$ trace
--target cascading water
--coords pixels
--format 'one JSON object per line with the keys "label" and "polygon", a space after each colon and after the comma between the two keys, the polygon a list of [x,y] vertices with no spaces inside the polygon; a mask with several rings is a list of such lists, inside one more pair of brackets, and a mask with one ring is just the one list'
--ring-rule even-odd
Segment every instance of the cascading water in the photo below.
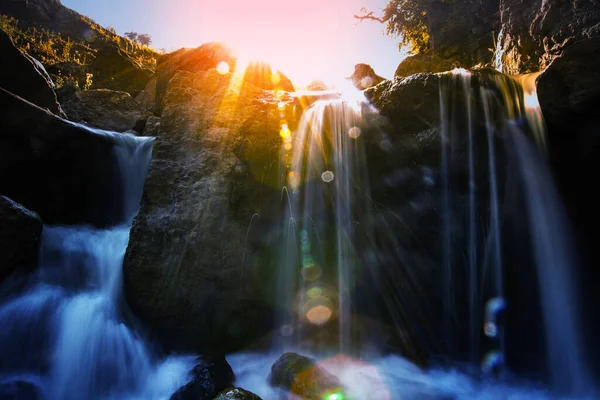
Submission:
{"label": "cascading water", "polygon": [[128,242],[131,222],[138,208],[151,156],[153,139],[94,130],[96,134],[110,137],[115,143],[113,161],[120,166],[121,175],[114,184],[121,187],[123,193],[121,225],[107,229],[98,229],[87,226],[45,226],[42,235],[40,267],[28,277],[16,278],[3,284],[2,291],[4,300],[0,306],[0,389],[18,398],[70,400],[79,399],[167,399],[189,379],[187,375],[193,363],[193,357],[171,357],[161,360],[154,354],[140,335],[126,323],[121,290],[122,262]]}
{"label": "cascading water", "polygon": [[[439,295],[443,317],[439,322],[442,327],[446,364],[459,359],[479,366],[484,375],[479,381],[453,371],[432,370],[427,373],[399,357],[361,349],[365,338],[378,335],[357,318],[357,312],[377,312],[376,305],[358,310],[361,299],[371,301],[370,292],[363,287],[373,284],[393,287],[377,259],[386,256],[365,257],[363,240],[382,251],[370,210],[376,208],[371,199],[364,143],[366,135],[381,135],[370,130],[361,111],[372,111],[366,101],[355,103],[339,98],[318,101],[305,110],[295,134],[287,131],[284,137],[285,180],[282,198],[286,204],[282,253],[280,260],[278,302],[286,307],[280,322],[283,348],[307,353],[322,361],[320,365],[340,378],[346,390],[344,399],[436,398],[442,396],[459,399],[542,399],[555,398],[549,391],[511,385],[511,360],[504,355],[516,353],[514,337],[533,336],[532,341],[544,341],[551,386],[559,394],[583,396],[591,390],[579,342],[577,309],[570,269],[574,266],[565,219],[543,155],[545,151],[543,120],[535,91],[535,76],[510,77],[488,70],[475,75],[463,69],[440,75],[440,158],[437,173],[425,174],[425,181],[439,188],[438,219],[437,291],[429,296]],[[265,384],[268,371],[257,373],[258,365],[271,365],[281,352],[266,354],[240,354],[229,357],[241,385],[266,398],[279,398],[280,394]],[[525,325],[507,317],[528,312],[519,308],[521,299],[531,296],[513,283],[522,268],[530,270],[534,280],[524,285],[528,291],[537,282],[543,327],[539,337]],[[410,293],[397,293],[377,304],[388,306],[386,312],[393,315]],[[394,253],[411,247],[391,238]],[[525,231],[514,230],[514,221],[529,221]],[[515,195],[524,202],[516,205],[510,201]],[[361,287],[361,279],[373,279]],[[381,148],[392,145],[382,140]]]}
{"label": "cascading water", "polygon": [[[356,189],[369,191],[365,171],[360,169],[364,162],[364,155],[359,138],[361,134],[361,104],[338,98],[334,100],[319,100],[304,113],[293,139],[287,137],[283,155],[289,161],[285,175],[287,179],[285,191],[287,203],[285,220],[283,253],[280,265],[280,299],[285,304],[289,304],[283,326],[296,347],[306,338],[302,336],[310,333],[310,326],[323,326],[335,319],[338,323],[334,333],[337,350],[342,353],[351,353],[353,336],[350,289],[354,284],[357,263],[353,250],[355,220],[352,215],[360,198],[354,194]],[[309,341],[314,350],[326,344],[312,336]]]}

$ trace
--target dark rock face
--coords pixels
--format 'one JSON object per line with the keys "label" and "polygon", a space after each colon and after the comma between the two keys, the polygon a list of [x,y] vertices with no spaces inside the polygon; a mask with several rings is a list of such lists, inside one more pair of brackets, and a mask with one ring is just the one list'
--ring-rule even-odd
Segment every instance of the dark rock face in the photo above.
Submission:
{"label": "dark rock face", "polygon": [[[597,267],[600,263],[600,257],[597,250],[597,244],[600,239],[598,228],[600,221],[600,213],[597,206],[600,198],[593,182],[597,181],[598,161],[600,154],[600,137],[599,133],[600,119],[600,74],[600,38],[581,41],[567,48],[561,56],[555,59],[538,79],[537,86],[539,101],[546,120],[549,159],[553,166],[559,186],[571,218],[576,228],[576,241],[579,245],[580,258],[584,267],[579,273],[582,278],[582,301],[585,315],[591,315],[600,305],[597,289],[600,285],[600,272]],[[588,342],[593,344],[600,332],[600,326],[587,326]],[[600,355],[596,350],[591,359],[598,360]],[[595,365],[596,371],[600,371],[600,364],[596,361]]]}
{"label": "dark rock face", "polygon": [[121,217],[119,199],[114,190],[122,190],[114,186],[114,180],[120,173],[113,154],[114,142],[107,136],[95,133],[75,124],[67,122],[0,88],[0,101],[3,106],[0,121],[0,185],[3,194],[39,214],[46,224],[64,224],[87,223],[98,226],[105,226],[120,221]]}
{"label": "dark rock face", "polygon": [[231,50],[221,43],[207,43],[195,49],[181,49],[175,52],[160,56],[157,62],[156,77],[156,96],[154,110],[159,115],[162,111],[162,102],[167,90],[170,79],[179,71],[193,72],[206,71],[215,68],[222,62],[226,62],[229,66],[230,72],[235,70],[236,60]]}
{"label": "dark rock face", "polygon": [[146,69],[132,58],[129,54],[114,43],[103,39],[93,44],[96,51],[96,56],[89,66],[89,71],[93,76],[93,88],[103,88],[120,91],[124,91],[129,93],[135,97],[147,86],[153,74],[153,71]]}
{"label": "dark rock face", "polygon": [[571,0],[567,1],[555,0],[546,1],[538,0],[533,1],[525,0],[500,0],[500,16],[504,35],[501,42],[506,73],[516,73],[533,72],[546,68],[555,57],[559,55],[569,46],[580,40],[600,36],[600,8],[595,0]]}
{"label": "dark rock face", "polygon": [[41,400],[44,398],[41,394],[39,389],[35,385],[28,382],[22,381],[13,381],[5,383],[0,383],[0,400]]}
{"label": "dark rock face", "polygon": [[416,133],[439,126],[439,89],[440,79],[438,75],[432,74],[418,74],[403,79],[397,78],[385,82],[375,87],[365,91],[365,95],[386,118],[401,132]]}
{"label": "dark rock face", "polygon": [[[193,377],[191,381],[171,396],[171,400],[213,400],[219,393],[233,384],[235,376],[230,366],[222,355],[217,357],[203,358],[198,359],[198,363],[193,369],[191,373]],[[238,397],[223,397],[226,399],[237,399]],[[239,397],[242,399],[252,399],[252,397]]]}
{"label": "dark rock face", "polygon": [[17,268],[23,268],[27,269],[32,268],[37,264],[38,260],[39,243],[43,225],[41,220],[37,214],[25,208],[19,204],[4,196],[0,196],[0,246],[2,249],[0,256],[0,281]]}
{"label": "dark rock face", "polygon": [[361,90],[374,86],[385,80],[386,79],[376,74],[372,67],[367,64],[356,64],[355,69],[352,75],[347,79],[351,80],[354,86]]}
{"label": "dark rock face", "polygon": [[260,400],[262,399],[253,393],[240,388],[229,388],[220,393],[214,400]]}
{"label": "dark rock face", "polygon": [[[122,132],[132,130],[144,124],[150,113],[142,111],[140,106],[135,102],[129,93],[104,89],[94,89],[85,91],[77,91],[70,99],[63,103],[63,108],[67,113],[71,120],[102,129],[113,131]],[[143,129],[137,132],[142,133]]]}
{"label": "dark rock face", "polygon": [[[289,95],[262,90],[247,84],[240,88],[230,87],[231,74],[220,74],[214,69],[194,73],[179,71],[170,79],[163,102],[162,118],[150,117],[144,134],[157,136],[140,212],[134,221],[124,265],[124,283],[126,298],[132,309],[156,334],[159,340],[169,348],[185,351],[228,351],[245,345],[266,333],[271,327],[273,305],[268,303],[270,286],[262,279],[272,279],[276,259],[267,252],[260,252],[272,238],[266,233],[270,225],[279,223],[281,195],[278,178],[280,145],[280,112],[287,112],[289,124],[294,121],[290,109],[280,110],[280,105],[293,102]],[[277,247],[270,244],[271,253]]]}
{"label": "dark rock face", "polygon": [[294,353],[285,353],[271,366],[271,372],[268,378],[268,383],[272,386],[282,388],[290,392],[300,396],[304,399],[316,400],[326,398],[327,394],[344,392],[339,379],[318,366],[316,360]]}
{"label": "dark rock face", "polygon": [[43,108],[45,108],[57,115],[63,114],[53,89],[53,83],[44,69],[40,64],[29,56],[23,53],[15,47],[11,39],[4,31],[0,30],[0,52],[2,55],[2,62],[0,65],[0,87],[12,92]]}

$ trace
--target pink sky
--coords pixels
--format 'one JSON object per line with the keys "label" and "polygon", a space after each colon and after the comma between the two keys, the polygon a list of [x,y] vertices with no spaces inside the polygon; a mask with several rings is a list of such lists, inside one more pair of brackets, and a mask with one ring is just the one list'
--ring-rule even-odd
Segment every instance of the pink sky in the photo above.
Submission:
{"label": "pink sky", "polygon": [[213,41],[227,42],[237,50],[242,58],[256,58],[271,62],[284,73],[297,83],[306,83],[312,79],[319,79],[332,82],[352,73],[354,64],[361,62],[371,64],[380,75],[391,77],[402,56],[397,49],[397,40],[383,35],[383,25],[367,21],[359,24],[352,16],[365,6],[376,12],[385,6],[386,0],[155,0],[106,0],[100,1],[78,0],[62,0],[64,4],[96,20],[103,25],[115,27],[120,34],[130,30],[151,34],[155,48],[164,48],[170,51],[182,47],[195,47],[204,42]]}

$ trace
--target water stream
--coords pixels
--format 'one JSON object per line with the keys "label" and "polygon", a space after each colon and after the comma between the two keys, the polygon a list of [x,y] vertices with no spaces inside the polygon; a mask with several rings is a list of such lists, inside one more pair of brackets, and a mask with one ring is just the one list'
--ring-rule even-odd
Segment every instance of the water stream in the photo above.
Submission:
{"label": "water stream", "polygon": [[177,357],[159,358],[130,324],[122,295],[122,263],[128,241],[131,222],[138,208],[152,151],[152,139],[99,131],[93,131],[99,135],[109,136],[115,143],[113,162],[120,166],[121,176],[114,184],[122,186],[124,195],[121,210],[125,210],[122,225],[107,229],[98,229],[88,226],[43,226],[40,267],[30,276],[11,279],[3,284],[2,291],[8,293],[0,306],[0,376],[1,394],[19,399],[56,399],[69,400],[92,399],[168,399],[175,390],[185,383],[193,361],[193,357]]}
{"label": "water stream", "polygon": [[[394,146],[383,131],[374,132],[366,116],[377,114],[369,102],[337,96],[319,100],[306,109],[294,133],[282,127],[282,202],[284,206],[277,278],[278,332],[271,350],[227,356],[237,376],[237,385],[254,392],[266,400],[291,397],[266,385],[270,367],[283,351],[295,351],[315,357],[322,367],[341,378],[347,399],[539,399],[584,397],[592,388],[581,343],[576,290],[574,250],[567,221],[545,159],[544,125],[531,76],[514,78],[496,74],[481,78],[461,69],[440,77],[440,125],[431,131],[439,137],[439,164],[417,166],[434,201],[436,240],[427,255],[436,262],[429,287],[418,280],[427,272],[417,263],[410,263],[414,224],[423,224],[374,200],[366,156],[370,139],[376,134],[379,149],[385,152]],[[121,166],[121,176],[114,184],[122,189],[122,224],[106,230],[83,226],[44,226],[39,268],[29,276],[11,278],[0,289],[0,387],[49,399],[165,399],[186,382],[195,358],[188,356],[160,357],[145,339],[128,312],[122,296],[122,263],[133,218],[138,208],[151,156],[152,139],[95,131],[115,141],[114,162]],[[542,320],[541,337],[532,339],[544,343],[543,363],[547,366],[546,386],[516,380],[508,355],[528,329],[507,317],[518,313],[523,292],[509,282],[523,270],[528,270],[539,295],[533,301],[541,311],[531,321]],[[424,331],[441,341],[445,359],[438,366],[420,367],[385,349],[387,330],[379,321],[386,320],[404,340],[405,348],[416,347]],[[421,302],[424,308],[416,311],[434,321],[413,321],[409,305]],[[403,222],[407,235],[389,230],[388,219]],[[415,202],[408,202],[414,211],[420,208]]]}

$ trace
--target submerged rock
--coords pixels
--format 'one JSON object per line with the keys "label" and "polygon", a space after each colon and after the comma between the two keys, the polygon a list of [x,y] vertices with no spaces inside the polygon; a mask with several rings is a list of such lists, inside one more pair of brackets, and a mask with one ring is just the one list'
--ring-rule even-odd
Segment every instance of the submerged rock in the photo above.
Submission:
{"label": "submerged rock", "polygon": [[104,89],[92,89],[94,90],[78,91],[67,101],[63,103],[63,107],[70,119],[76,122],[80,122],[93,127],[113,131],[122,132],[132,130],[142,133],[147,119],[150,113],[143,111],[139,105],[135,102],[129,93]]}
{"label": "submerged rock", "polygon": [[28,269],[33,267],[38,263],[39,244],[43,225],[39,215],[27,209],[19,204],[4,196],[0,196],[0,247],[2,250],[0,253],[0,281],[18,268]]}
{"label": "submerged rock", "polygon": [[316,360],[294,353],[285,353],[271,366],[271,372],[268,378],[268,383],[272,386],[282,388],[290,392],[300,396],[304,399],[311,399],[319,400],[327,397],[328,394],[343,393],[343,388],[338,378],[334,376],[319,366]]}
{"label": "submerged rock", "polygon": [[2,63],[0,63],[0,87],[5,89],[57,115],[64,115],[59,104],[58,105],[56,94],[54,93],[52,81],[41,64],[31,57],[17,49],[8,34],[0,29],[0,54],[2,54]]}
{"label": "submerged rock", "polygon": [[[223,356],[216,356],[218,357],[199,358],[197,363],[191,372],[192,380],[170,397],[171,400],[212,400],[218,393],[231,386],[235,380],[235,376],[231,367]],[[241,399],[253,399],[250,397],[241,397]],[[230,397],[237,400],[238,397]],[[224,398],[229,400],[229,396]]]}
{"label": "submerged rock", "polygon": [[239,388],[230,388],[223,391],[213,399],[216,400],[261,400],[261,398],[253,393],[243,389]]}

